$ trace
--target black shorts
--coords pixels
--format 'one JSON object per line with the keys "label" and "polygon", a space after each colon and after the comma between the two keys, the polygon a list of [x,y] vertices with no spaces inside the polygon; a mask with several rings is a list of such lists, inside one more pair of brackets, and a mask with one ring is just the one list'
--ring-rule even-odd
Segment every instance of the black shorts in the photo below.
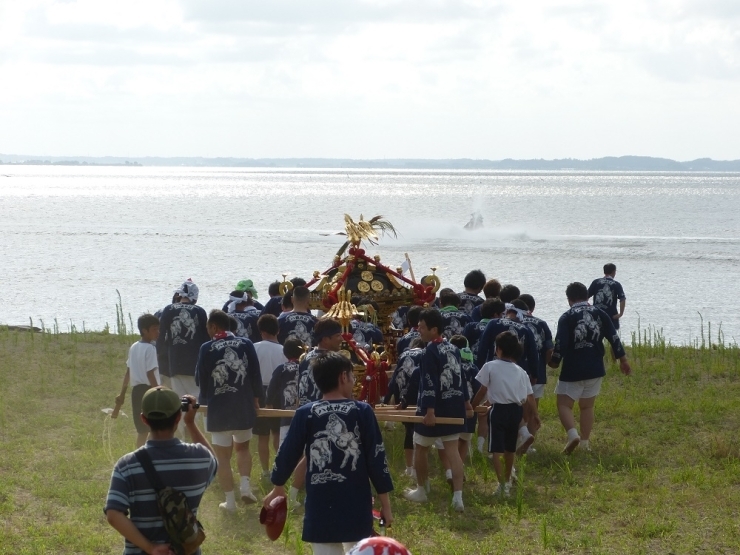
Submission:
{"label": "black shorts", "polygon": [[413,436],[414,434],[414,424],[406,422],[404,425],[405,430],[404,443],[404,449],[413,450],[414,448]]}
{"label": "black shorts", "polygon": [[515,403],[510,404],[494,404],[488,413],[489,431],[489,452],[494,453],[514,453],[516,450],[516,446],[519,427],[523,413],[523,407]]}
{"label": "black shorts", "polygon": [[131,398],[132,404],[132,418],[134,422],[137,433],[147,433],[150,431],[148,426],[142,421],[140,415],[142,411],[142,401],[144,394],[152,387],[148,384],[138,384],[132,388]]}

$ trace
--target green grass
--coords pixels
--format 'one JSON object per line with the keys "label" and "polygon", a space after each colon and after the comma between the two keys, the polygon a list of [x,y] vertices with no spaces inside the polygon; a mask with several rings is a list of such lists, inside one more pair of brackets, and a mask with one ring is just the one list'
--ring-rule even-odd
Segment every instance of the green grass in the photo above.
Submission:
{"label": "green grass", "polygon": [[[576,451],[570,458],[559,454],[565,439],[556,414],[552,378],[540,408],[544,425],[535,445],[538,451],[516,466],[526,466],[520,492],[504,500],[494,499],[495,479],[487,459],[475,453],[466,465],[465,515],[450,512],[450,493],[435,460],[430,504],[407,503],[400,494],[411,482],[403,475],[402,427],[385,433],[396,486],[392,499],[396,522],[390,532],[417,554],[546,553],[736,553],[740,544],[740,443],[736,431],[740,424],[740,352],[736,346],[717,346],[706,340],[691,347],[670,346],[653,330],[635,336],[629,353],[635,375],[626,379],[611,365],[596,407],[597,420],[590,453]],[[108,421],[100,409],[112,406],[125,368],[126,353],[133,337],[73,329],[59,334],[56,322],[51,332],[34,334],[0,327],[0,443],[0,554],[121,553],[123,540],[108,525],[101,513],[114,460],[132,449],[135,435],[131,418]],[[310,547],[300,541],[301,515],[293,515],[282,539],[269,543],[258,521],[258,507],[240,508],[234,517],[217,513],[222,496],[216,483],[206,493],[199,513],[208,535],[204,551],[211,554],[280,553],[311,553]],[[131,324],[119,315],[118,329]],[[259,484],[257,455],[253,483]]]}

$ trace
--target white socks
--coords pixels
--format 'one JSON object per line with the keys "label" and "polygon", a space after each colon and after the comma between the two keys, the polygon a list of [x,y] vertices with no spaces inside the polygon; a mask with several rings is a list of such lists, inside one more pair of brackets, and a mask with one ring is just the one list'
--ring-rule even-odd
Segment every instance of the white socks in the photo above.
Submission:
{"label": "white socks", "polygon": [[451,469],[447,469],[445,472],[445,478],[448,480],[452,480],[452,471]]}
{"label": "white socks", "polygon": [[292,486],[289,489],[289,495],[288,493],[289,501],[292,503],[296,502],[299,491],[300,490]]}
{"label": "white socks", "polygon": [[532,435],[529,431],[526,425],[523,425],[519,430],[519,434],[522,439],[525,440],[528,438]]}
{"label": "white socks", "polygon": [[454,491],[453,494],[453,499],[452,497],[453,502],[457,502],[462,503],[462,491]]}
{"label": "white socks", "polygon": [[568,442],[575,439],[580,437],[579,436],[576,428],[572,428],[567,431]]}
{"label": "white socks", "polygon": [[251,492],[250,477],[246,476],[241,476],[240,487],[241,490],[250,490]]}
{"label": "white socks", "polygon": [[480,453],[482,453],[484,448],[485,441],[485,437],[481,436],[478,436],[477,441],[477,448]]}
{"label": "white socks", "polygon": [[227,509],[232,510],[236,509],[235,496],[234,491],[229,491],[231,492],[225,492],[226,503],[225,504]]}

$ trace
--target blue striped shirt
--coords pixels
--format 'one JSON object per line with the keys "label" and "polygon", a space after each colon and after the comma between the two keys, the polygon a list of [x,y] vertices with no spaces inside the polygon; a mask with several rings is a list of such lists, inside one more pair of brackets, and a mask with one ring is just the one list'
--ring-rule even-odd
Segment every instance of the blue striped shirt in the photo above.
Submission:
{"label": "blue striped shirt", "polygon": [[[187,496],[189,506],[196,515],[203,493],[216,475],[217,464],[215,458],[205,446],[198,444],[183,443],[177,438],[166,440],[148,440],[142,449],[147,449],[163,485],[173,487]],[[155,492],[134,454],[129,453],[120,458],[114,468],[104,510],[116,510],[126,514],[141,533],[153,543],[169,543],[157,505]],[[138,555],[144,552],[126,539],[123,555]]]}

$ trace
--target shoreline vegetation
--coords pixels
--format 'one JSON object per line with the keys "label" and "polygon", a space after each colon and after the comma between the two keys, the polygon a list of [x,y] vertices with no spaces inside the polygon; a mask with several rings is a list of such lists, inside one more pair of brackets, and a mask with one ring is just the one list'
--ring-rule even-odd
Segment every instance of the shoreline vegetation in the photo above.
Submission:
{"label": "shoreline vegetation", "polygon": [[740,172],[740,160],[717,160],[702,158],[689,161],[680,161],[664,158],[644,156],[612,156],[583,160],[570,158],[549,160],[541,159],[529,159],[521,160],[509,159],[497,160],[460,158],[456,159],[346,159],[324,158],[266,158],[208,157],[119,157],[112,156],[92,157],[22,155],[0,154],[0,165],[52,165],[75,166],[148,166],[226,167],[315,169],[422,170],[493,170],[572,171],[598,171],[723,172]]}
{"label": "shoreline vegetation", "polygon": [[[465,514],[450,512],[448,487],[435,457],[431,467],[432,491],[429,504],[419,505],[405,501],[400,494],[412,483],[403,473],[402,427],[384,433],[395,486],[392,499],[396,521],[389,533],[420,554],[531,553],[535,552],[601,554],[736,552],[740,537],[737,509],[740,503],[740,347],[701,336],[694,345],[672,346],[655,328],[641,329],[625,340],[634,375],[625,378],[609,360],[607,376],[597,404],[593,451],[561,455],[565,435],[558,421],[553,391],[558,371],[551,371],[540,408],[543,426],[535,445],[537,452],[518,461],[519,487],[509,500],[494,498],[495,476],[488,460],[476,453],[466,463]],[[127,349],[136,338],[131,321],[118,304],[116,326],[102,331],[79,330],[73,325],[62,333],[57,322],[37,333],[0,326],[0,438],[4,447],[0,476],[0,554],[63,553],[120,554],[123,540],[106,522],[102,511],[113,463],[135,446],[129,394],[122,410],[129,415],[112,421],[101,410],[113,406],[125,368]],[[208,536],[204,547],[205,553],[309,554],[311,548],[300,541],[302,513],[292,515],[280,540],[270,543],[258,522],[259,506],[240,507],[234,516],[219,514],[220,491],[216,481],[205,494],[199,515]],[[253,481],[258,497],[269,491],[269,484],[260,480],[255,454]]]}

